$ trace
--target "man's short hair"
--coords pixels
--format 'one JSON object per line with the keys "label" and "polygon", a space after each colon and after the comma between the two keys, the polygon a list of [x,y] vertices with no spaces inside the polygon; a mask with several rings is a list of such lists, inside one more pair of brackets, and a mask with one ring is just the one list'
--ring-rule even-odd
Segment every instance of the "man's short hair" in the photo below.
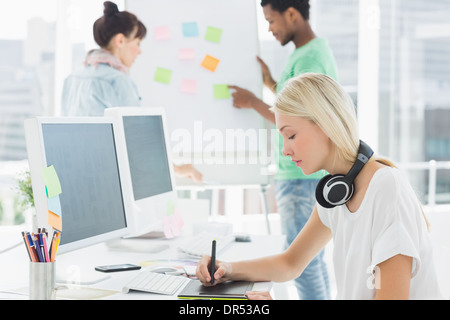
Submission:
{"label": "man's short hair", "polygon": [[263,7],[270,4],[273,10],[275,10],[281,13],[285,12],[289,7],[292,7],[298,11],[302,15],[303,19],[308,20],[309,20],[309,13],[310,7],[309,0],[261,0],[261,6]]}

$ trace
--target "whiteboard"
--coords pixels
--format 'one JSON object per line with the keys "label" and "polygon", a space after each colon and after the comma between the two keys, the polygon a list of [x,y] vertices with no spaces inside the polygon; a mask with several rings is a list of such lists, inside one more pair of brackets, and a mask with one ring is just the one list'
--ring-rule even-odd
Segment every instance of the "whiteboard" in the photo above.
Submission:
{"label": "whiteboard", "polygon": [[[242,183],[242,172],[255,172],[248,182],[260,183],[267,181],[267,176],[257,174],[260,170],[256,167],[267,165],[266,161],[248,163],[226,163],[225,154],[245,155],[249,154],[256,155],[264,141],[248,141],[256,134],[258,138],[262,130],[266,129],[266,121],[254,110],[233,108],[231,93],[225,85],[233,84],[248,89],[258,97],[262,97],[262,78],[261,69],[256,57],[259,53],[259,44],[257,28],[256,5],[255,0],[127,0],[125,9],[135,14],[147,26],[147,36],[141,43],[142,52],[131,69],[130,74],[136,83],[142,99],[142,106],[163,106],[166,110],[168,128],[174,160],[193,163],[201,170],[210,172],[209,176],[214,176],[213,172],[225,172],[216,166],[226,169],[227,175],[214,177],[210,179],[223,184]],[[207,55],[212,65],[205,64]],[[246,165],[251,166],[251,170],[244,170]],[[233,170],[234,165],[239,166],[238,170]],[[242,142],[243,134],[247,140]]]}

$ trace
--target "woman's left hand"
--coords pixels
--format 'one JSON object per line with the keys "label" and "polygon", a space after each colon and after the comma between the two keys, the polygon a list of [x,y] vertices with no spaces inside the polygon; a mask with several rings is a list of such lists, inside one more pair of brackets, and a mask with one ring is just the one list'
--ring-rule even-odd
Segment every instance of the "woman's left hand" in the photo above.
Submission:
{"label": "woman's left hand", "polygon": [[273,299],[268,291],[261,292],[259,291],[248,291],[250,292],[246,292],[246,296],[247,296],[249,300],[273,300]]}

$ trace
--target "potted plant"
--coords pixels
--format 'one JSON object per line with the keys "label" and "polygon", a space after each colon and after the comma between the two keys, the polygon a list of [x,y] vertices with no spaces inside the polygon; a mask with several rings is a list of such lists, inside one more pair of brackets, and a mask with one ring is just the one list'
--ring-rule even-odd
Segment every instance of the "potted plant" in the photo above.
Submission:
{"label": "potted plant", "polygon": [[30,172],[26,171],[18,175],[17,183],[17,187],[19,195],[19,200],[21,205],[24,210],[23,214],[26,221],[31,218],[33,228],[35,225],[36,216],[34,206],[35,206],[34,201],[32,186]]}

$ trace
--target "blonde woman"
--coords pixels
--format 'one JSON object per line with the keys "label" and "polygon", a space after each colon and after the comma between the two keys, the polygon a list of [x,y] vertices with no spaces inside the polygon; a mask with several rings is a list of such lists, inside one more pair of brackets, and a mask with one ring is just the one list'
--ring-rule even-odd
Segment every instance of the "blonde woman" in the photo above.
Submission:
{"label": "blonde woman", "polygon": [[[433,261],[432,248],[426,221],[416,196],[406,178],[391,162],[370,153],[352,182],[354,186],[354,192],[344,204],[328,204],[321,199],[316,205],[306,225],[286,251],[281,254],[255,260],[229,263],[220,261],[216,262],[215,284],[230,280],[268,281],[283,282],[297,277],[321,249],[332,239],[334,243],[334,264],[337,292],[337,299],[436,299],[441,297]],[[359,152],[362,147],[358,135],[356,114],[353,102],[340,85],[326,75],[307,73],[291,80],[280,93],[272,110],[275,115],[277,128],[284,138],[283,154],[289,156],[306,175],[324,169],[334,177],[347,177],[363,156]],[[210,257],[204,256],[197,266],[197,277],[208,287],[211,276],[208,271]],[[247,296],[251,299],[271,299],[269,293],[250,292]],[[325,195],[325,186],[320,183],[316,194]]]}

